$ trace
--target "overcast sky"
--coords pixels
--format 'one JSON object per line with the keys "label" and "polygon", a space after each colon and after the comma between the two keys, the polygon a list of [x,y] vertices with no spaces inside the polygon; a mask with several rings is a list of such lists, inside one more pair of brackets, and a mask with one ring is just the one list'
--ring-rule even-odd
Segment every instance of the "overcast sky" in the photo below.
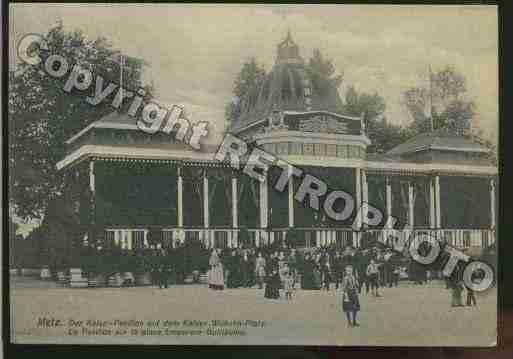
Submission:
{"label": "overcast sky", "polygon": [[166,104],[184,104],[193,121],[209,121],[216,130],[212,140],[216,140],[224,128],[224,105],[230,100],[233,81],[243,62],[253,56],[269,70],[274,62],[276,46],[290,28],[305,60],[310,57],[314,48],[319,48],[344,74],[344,82],[340,89],[341,96],[350,84],[363,91],[377,92],[386,98],[387,104],[387,118],[396,123],[406,123],[411,120],[401,103],[401,93],[409,86],[427,82],[428,64],[435,70],[447,64],[454,65],[468,80],[469,95],[477,104],[477,124],[492,139],[496,136],[498,124],[498,103],[497,17],[496,6],[419,6],[271,5],[247,6],[221,5],[110,5],[88,4],[81,5],[11,4],[10,23],[11,40],[10,49],[12,57],[16,39],[28,32],[44,33],[60,18],[67,30],[82,29],[89,38],[104,36],[111,40],[114,47],[128,55],[142,58],[151,63],[145,74],[145,80],[154,83],[159,101]]}

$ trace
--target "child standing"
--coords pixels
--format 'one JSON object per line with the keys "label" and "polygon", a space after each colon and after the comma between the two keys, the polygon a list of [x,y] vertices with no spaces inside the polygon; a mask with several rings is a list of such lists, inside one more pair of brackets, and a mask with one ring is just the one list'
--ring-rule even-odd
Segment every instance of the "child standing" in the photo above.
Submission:
{"label": "child standing", "polygon": [[370,279],[371,290],[375,297],[380,297],[379,291],[379,266],[372,258],[366,270],[367,277]]}
{"label": "child standing", "polygon": [[467,293],[466,305],[469,306],[477,306],[477,304],[474,292],[471,288],[466,287]]}
{"label": "child standing", "polygon": [[360,312],[360,306],[357,289],[358,285],[356,278],[353,273],[353,267],[349,265],[345,267],[345,275],[342,281],[342,308],[346,315],[349,327],[358,327],[359,325],[356,319],[358,310]]}
{"label": "child standing", "polygon": [[285,297],[288,301],[292,300],[292,295],[294,288],[294,278],[289,270],[285,274],[283,284],[284,285]]}

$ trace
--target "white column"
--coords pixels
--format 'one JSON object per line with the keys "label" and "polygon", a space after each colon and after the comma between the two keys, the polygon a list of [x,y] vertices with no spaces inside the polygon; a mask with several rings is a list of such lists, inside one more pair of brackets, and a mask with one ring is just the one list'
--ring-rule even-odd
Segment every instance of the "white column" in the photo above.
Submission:
{"label": "white column", "polygon": [[260,202],[260,224],[261,228],[267,228],[268,226],[268,196],[267,177],[264,181],[260,182],[259,200]]}
{"label": "white column", "polygon": [[[237,185],[238,187],[237,178],[233,176],[231,180],[232,190],[232,227],[234,228],[238,228],[238,194]],[[238,232],[235,230],[231,231],[230,230],[231,236],[231,241],[232,247],[238,247]]]}
{"label": "white column", "polygon": [[120,239],[120,247],[121,249],[125,249],[127,244],[125,243],[127,242],[126,237],[126,232],[125,230],[121,230],[119,231]]}
{"label": "white column", "polygon": [[289,227],[294,227],[294,193],[293,178],[291,174],[288,181],[288,217]]}
{"label": "white column", "polygon": [[366,171],[362,169],[361,171],[362,199],[362,221],[363,219],[367,220],[368,218],[368,184],[366,175]]}
{"label": "white column", "polygon": [[149,248],[148,237],[148,232],[149,232],[148,230],[144,230],[144,239],[143,237],[144,248]]}
{"label": "white column", "polygon": [[409,183],[408,181],[408,224],[412,229],[414,225],[414,183],[410,181]]}
{"label": "white column", "polygon": [[355,231],[352,232],[353,237],[352,239],[353,243],[353,247],[358,248],[359,248],[361,240],[360,239],[360,233]]}
{"label": "white column", "polygon": [[[267,173],[264,181],[260,182],[259,197],[260,228],[264,229],[268,227],[268,218],[269,220],[268,211],[268,194],[267,177]],[[268,230],[261,230],[260,243],[264,243],[264,245],[268,245],[270,240],[270,236]]]}
{"label": "white column", "polygon": [[[88,203],[90,206],[91,226],[89,226],[88,234],[88,241],[90,244],[97,243],[94,237],[100,235],[94,229],[94,225],[96,222],[96,198],[95,193],[96,189],[95,184],[95,163],[92,159],[89,163],[89,187],[91,194],[90,202]],[[105,236],[105,231],[104,234]]]}
{"label": "white column", "polygon": [[178,227],[183,227],[183,179],[181,173],[181,169],[179,166],[177,169],[178,174],[177,181],[178,192],[177,195],[177,212],[178,220],[177,218]]}
{"label": "white column", "polygon": [[362,194],[361,183],[361,172],[360,168],[356,168],[355,170],[355,174],[356,190],[355,189],[356,195],[356,200],[357,214],[356,219],[357,223],[357,228],[360,229],[362,224],[362,216],[359,216],[358,213],[360,211],[362,203],[361,192]]}
{"label": "white column", "polygon": [[237,179],[238,178],[234,177],[231,180],[232,192],[231,190],[232,196],[232,227],[234,228],[238,228],[238,200],[237,195],[238,197],[237,190]]}
{"label": "white column", "polygon": [[495,180],[491,178],[490,183],[490,216],[491,214],[490,221],[490,226],[492,230],[494,230],[496,226],[496,222],[495,203]]}
{"label": "white column", "polygon": [[430,178],[429,182],[429,186],[430,206],[430,219],[429,224],[430,222],[430,228],[434,228],[436,227],[435,214],[435,207],[436,209],[435,202],[435,198],[434,179]]}
{"label": "white column", "polygon": [[132,238],[133,232],[131,231],[127,231],[127,248],[128,250],[132,250]]}
{"label": "white column", "polygon": [[435,224],[436,227],[438,230],[441,226],[441,213],[440,192],[440,185],[439,178],[438,174],[435,178],[435,201],[436,207],[435,215],[436,213],[435,219],[436,217]]}
{"label": "white column", "polygon": [[[204,172],[203,177],[203,206],[204,222],[204,226],[205,228],[209,228],[209,195],[208,180],[206,172]],[[207,233],[207,237],[208,239],[208,235]]]}
{"label": "white column", "polygon": [[391,185],[391,181],[389,176],[385,176],[386,186],[386,194],[385,198],[386,204],[386,217],[387,217],[385,221],[387,222],[388,220],[392,215],[392,196]]}
{"label": "white column", "polygon": [[91,193],[95,194],[95,182],[94,161],[91,160],[89,163],[89,184]]}

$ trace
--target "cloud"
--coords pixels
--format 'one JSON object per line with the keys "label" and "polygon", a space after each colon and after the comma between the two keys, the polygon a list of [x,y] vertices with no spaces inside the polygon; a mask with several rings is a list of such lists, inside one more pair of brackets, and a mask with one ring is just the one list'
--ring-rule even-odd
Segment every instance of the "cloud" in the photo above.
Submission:
{"label": "cloud", "polygon": [[497,7],[491,6],[427,6],[257,5],[127,4],[106,5],[100,4],[10,4],[10,55],[14,55],[15,39],[28,32],[46,32],[50,25],[60,18],[68,29],[80,28],[90,37],[104,36],[110,39],[115,47],[130,55],[145,58],[151,65],[144,78],[154,83],[158,96],[162,101],[172,103],[182,102],[189,107],[193,121],[210,121],[216,133],[221,133],[225,127],[224,106],[230,98],[234,79],[244,60],[253,57],[270,69],[274,61],[276,45],[290,28],[304,58],[309,58],[314,48],[319,48],[345,74],[341,94],[350,83],[363,91],[378,92],[387,100],[387,116],[392,122],[404,124],[410,121],[401,104],[401,94],[406,87],[422,83],[429,64],[435,69],[448,64],[454,65],[467,79],[470,97],[476,101],[478,114],[477,123],[490,138],[497,137],[498,121]]}

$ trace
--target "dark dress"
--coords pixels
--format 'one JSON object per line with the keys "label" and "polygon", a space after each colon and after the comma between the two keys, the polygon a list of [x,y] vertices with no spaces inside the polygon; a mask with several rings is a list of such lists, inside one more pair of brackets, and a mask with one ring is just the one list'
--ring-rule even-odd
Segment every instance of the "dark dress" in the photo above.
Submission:
{"label": "dark dress", "polygon": [[302,289],[306,290],[310,290],[315,289],[315,283],[314,270],[315,264],[313,260],[309,259],[308,259],[304,261],[303,266],[302,281],[301,285]]}
{"label": "dark dress", "polygon": [[279,289],[281,285],[281,282],[279,274],[278,262],[277,258],[271,258],[267,261],[267,265],[266,272],[267,274],[265,282],[265,286],[264,297],[271,299],[279,299]]}
{"label": "dark dress", "polygon": [[277,271],[272,273],[267,277],[266,282],[264,297],[270,299],[279,299],[280,295],[279,294],[279,290],[281,283],[280,277]]}
{"label": "dark dress", "polygon": [[244,259],[244,257],[243,257],[240,262],[241,272],[241,285],[245,287],[251,287],[254,281],[252,277],[254,264],[251,259],[251,258]]}
{"label": "dark dress", "polygon": [[358,285],[354,276],[351,277],[345,276],[342,282],[343,294],[342,304],[342,308],[344,312],[356,312],[360,310],[360,305],[358,295]]}
{"label": "dark dress", "polygon": [[344,263],[342,257],[335,257],[333,260],[333,276],[334,276],[333,280],[334,280],[336,284],[336,288],[338,289],[339,285],[343,278]]}
{"label": "dark dress", "polygon": [[227,285],[228,288],[236,288],[240,286],[241,282],[241,274],[240,257],[237,255],[233,255],[228,257],[227,262],[227,268],[228,272]]}

